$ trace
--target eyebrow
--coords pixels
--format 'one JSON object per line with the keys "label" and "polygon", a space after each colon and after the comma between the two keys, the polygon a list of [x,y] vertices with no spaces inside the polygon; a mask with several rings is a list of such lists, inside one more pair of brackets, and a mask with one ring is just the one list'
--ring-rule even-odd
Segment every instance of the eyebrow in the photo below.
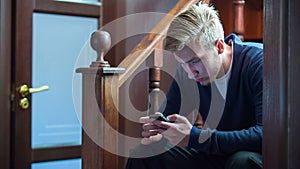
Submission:
{"label": "eyebrow", "polygon": [[183,63],[180,64],[188,64],[198,59],[201,60],[200,58],[196,57],[193,58]]}

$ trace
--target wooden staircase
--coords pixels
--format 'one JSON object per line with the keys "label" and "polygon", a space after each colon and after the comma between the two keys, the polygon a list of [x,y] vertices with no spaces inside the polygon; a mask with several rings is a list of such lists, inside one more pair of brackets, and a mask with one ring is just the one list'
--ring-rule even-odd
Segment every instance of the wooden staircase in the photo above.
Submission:
{"label": "wooden staircase", "polygon": [[[77,73],[82,73],[83,83],[82,124],[83,128],[82,141],[82,169],[119,169],[124,168],[124,159],[120,157],[122,144],[119,137],[120,121],[118,107],[119,109],[119,89],[124,83],[138,68],[151,54],[155,53],[150,66],[149,82],[149,92],[152,92],[150,100],[154,100],[160,87],[160,68],[163,64],[159,52],[154,52],[162,49],[162,43],[169,25],[174,17],[192,5],[198,2],[198,0],[180,0],[169,12],[151,31],[130,53],[117,67],[111,67],[103,60],[103,55],[109,48],[94,47],[98,54],[97,63],[92,63],[90,67],[76,69]],[[237,19],[234,30],[243,38],[243,7],[244,1],[240,1],[234,0],[235,8]],[[103,39],[99,34],[93,34],[91,45],[96,46],[100,44],[108,45],[108,41]],[[153,102],[154,107],[158,107],[159,103]],[[205,2],[210,4],[210,1]]]}

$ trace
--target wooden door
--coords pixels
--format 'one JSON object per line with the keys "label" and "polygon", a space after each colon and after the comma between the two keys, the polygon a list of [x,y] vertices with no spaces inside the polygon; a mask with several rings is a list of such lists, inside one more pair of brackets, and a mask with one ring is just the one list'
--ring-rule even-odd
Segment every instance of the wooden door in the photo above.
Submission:
{"label": "wooden door", "polygon": [[[66,108],[72,104],[72,98],[66,96],[71,94],[70,90],[72,86],[70,82],[70,75],[73,70],[68,68],[73,66],[77,56],[82,46],[88,39],[91,33],[99,28],[101,15],[101,2],[93,1],[84,1],[68,0],[64,1],[44,0],[13,0],[13,25],[12,39],[13,43],[12,68],[12,88],[13,92],[12,119],[11,151],[12,159],[11,169],[25,169],[54,168],[61,167],[67,164],[81,169],[80,163],[81,153],[81,129],[79,121],[76,122],[76,115]],[[49,85],[49,90],[43,93],[25,94],[22,96],[19,92],[21,85],[26,85],[30,88],[42,85]],[[64,133],[58,128],[71,129]],[[61,117],[57,115],[69,114],[71,116],[65,117]],[[23,107],[19,104],[23,101]],[[73,118],[70,124],[69,118]]]}
{"label": "wooden door", "polygon": [[0,120],[0,165],[2,169],[10,169],[10,107],[11,109],[10,102],[10,91],[11,65],[11,17],[12,19],[11,10],[11,0],[1,0],[0,3],[0,80]]}

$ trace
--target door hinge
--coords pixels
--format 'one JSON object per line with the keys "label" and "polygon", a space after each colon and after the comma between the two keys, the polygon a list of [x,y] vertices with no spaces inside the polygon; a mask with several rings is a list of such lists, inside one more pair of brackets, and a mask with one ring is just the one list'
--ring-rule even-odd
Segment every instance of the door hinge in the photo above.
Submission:
{"label": "door hinge", "polygon": [[10,96],[10,101],[13,102],[14,102],[15,98],[15,94],[12,93]]}

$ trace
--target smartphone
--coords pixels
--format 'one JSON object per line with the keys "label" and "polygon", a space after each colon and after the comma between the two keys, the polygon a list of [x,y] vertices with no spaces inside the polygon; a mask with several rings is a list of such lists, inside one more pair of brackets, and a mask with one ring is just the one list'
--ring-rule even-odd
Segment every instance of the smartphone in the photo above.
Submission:
{"label": "smartphone", "polygon": [[168,122],[172,122],[162,114],[151,114],[153,115],[149,115],[149,119],[150,118],[158,120]]}

